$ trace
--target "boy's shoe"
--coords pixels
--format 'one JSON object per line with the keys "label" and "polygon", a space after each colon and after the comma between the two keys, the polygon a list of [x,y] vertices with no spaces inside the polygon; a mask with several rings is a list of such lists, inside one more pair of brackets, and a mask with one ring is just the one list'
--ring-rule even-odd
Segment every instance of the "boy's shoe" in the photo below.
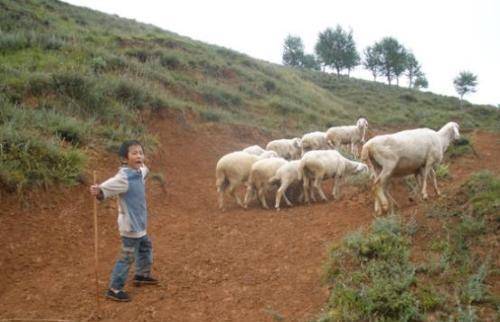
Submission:
{"label": "boy's shoe", "polygon": [[126,292],[122,291],[121,290],[116,292],[110,289],[108,289],[108,291],[106,293],[106,297],[113,300],[117,301],[126,302],[130,301],[130,297],[129,296]]}
{"label": "boy's shoe", "polygon": [[136,275],[135,275],[134,279],[134,283],[136,286],[145,285],[155,285],[159,283],[160,282],[156,279],[151,277]]}

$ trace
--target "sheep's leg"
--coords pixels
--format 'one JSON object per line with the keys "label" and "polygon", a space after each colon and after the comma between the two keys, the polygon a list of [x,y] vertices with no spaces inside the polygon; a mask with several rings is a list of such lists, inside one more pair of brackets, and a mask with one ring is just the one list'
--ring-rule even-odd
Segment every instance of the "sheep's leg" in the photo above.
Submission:
{"label": "sheep's leg", "polygon": [[268,209],[269,209],[268,205],[267,204],[265,196],[266,196],[266,191],[265,187],[259,187],[257,190],[258,197],[263,208]]}
{"label": "sheep's leg", "polygon": [[224,192],[222,191],[218,191],[218,201],[219,209],[224,210]]}
{"label": "sheep's leg", "polygon": [[287,204],[289,207],[293,206],[293,205],[287,197],[286,194],[286,189],[283,194],[284,199]]}
{"label": "sheep's leg", "polygon": [[430,174],[432,176],[433,182],[433,186],[437,195],[440,196],[441,196],[441,193],[439,189],[438,190],[437,181],[436,173],[433,167],[432,169],[431,167]]}
{"label": "sheep's leg", "polygon": [[379,199],[381,207],[382,212],[385,213],[389,210],[389,203],[387,197],[385,193],[387,189],[387,184],[391,174],[394,168],[394,166],[386,166],[388,167],[384,167],[379,175],[378,179],[375,185],[375,192],[377,195]]}
{"label": "sheep's leg", "polygon": [[427,162],[424,168],[422,175],[422,189],[421,191],[423,200],[427,200],[428,199],[427,188],[427,178],[429,175],[429,171],[430,173],[431,166],[429,162]]}
{"label": "sheep's leg", "polygon": [[305,201],[306,203],[310,203],[310,195],[311,193],[309,187],[309,177],[308,179],[305,175],[303,178],[303,188]]}
{"label": "sheep's leg", "polygon": [[232,183],[231,183],[228,188],[228,192],[236,201],[239,206],[244,207],[246,206],[242,203],[242,202],[240,198],[236,193],[236,189],[237,185]]}
{"label": "sheep's leg", "polygon": [[248,185],[247,183],[247,188],[246,193],[244,199],[244,203],[243,207],[246,208],[247,208],[249,203],[254,199],[255,195],[255,189],[254,185],[249,183]]}
{"label": "sheep's leg", "polygon": [[279,188],[276,193],[275,203],[275,207],[278,211],[280,208],[280,204],[282,197],[283,196],[286,189],[286,182],[284,181],[283,180]]}
{"label": "sheep's leg", "polygon": [[342,176],[338,176],[333,180],[335,180],[334,183],[332,190],[332,195],[335,201],[336,200],[340,199],[340,187],[343,181],[343,177]]}
{"label": "sheep's leg", "polygon": [[316,190],[319,194],[321,198],[323,201],[327,201],[328,200],[321,186],[322,180],[322,178],[320,177],[316,177],[313,183],[313,185]]}

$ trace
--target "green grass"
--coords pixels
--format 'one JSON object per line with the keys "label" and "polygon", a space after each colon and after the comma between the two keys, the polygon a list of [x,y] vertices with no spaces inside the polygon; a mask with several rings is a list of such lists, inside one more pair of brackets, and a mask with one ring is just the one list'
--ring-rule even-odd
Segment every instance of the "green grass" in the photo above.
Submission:
{"label": "green grass", "polygon": [[[458,110],[458,99],[420,92],[354,79],[339,79],[323,73],[298,70],[257,60],[225,48],[206,44],[148,25],[51,0],[7,0],[0,3],[0,88],[2,105],[10,104],[21,110],[54,111],[65,128],[45,134],[48,142],[56,142],[61,139],[79,143],[72,147],[83,154],[87,145],[114,149],[121,140],[131,136],[143,138],[154,146],[156,141],[140,115],[147,110],[158,113],[165,109],[198,113],[201,121],[235,124],[250,124],[266,131],[288,136],[299,136],[308,131],[323,130],[332,125],[353,124],[360,115],[364,115],[374,127],[426,126],[436,128],[452,119],[460,122],[463,127],[479,127],[495,130],[499,129],[500,112],[492,107],[466,105],[464,110]],[[29,134],[22,123],[15,127],[24,138]],[[22,172],[27,169],[14,169],[3,172],[6,179],[18,170]],[[8,122],[0,120],[2,128]]]}
{"label": "green grass", "polygon": [[[433,218],[439,225],[431,231],[426,227],[411,217],[406,223],[396,216],[375,219],[368,231],[357,231],[346,236],[342,242],[331,247],[325,269],[325,279],[331,292],[325,311],[316,321],[425,321],[429,320],[464,321],[480,321],[493,320],[500,303],[497,295],[492,294],[490,287],[498,277],[498,268],[493,265],[498,262],[497,228],[498,224],[499,178],[486,171],[482,171],[472,175],[457,192],[430,205],[431,210],[436,208]],[[412,256],[417,251],[419,256]]]}

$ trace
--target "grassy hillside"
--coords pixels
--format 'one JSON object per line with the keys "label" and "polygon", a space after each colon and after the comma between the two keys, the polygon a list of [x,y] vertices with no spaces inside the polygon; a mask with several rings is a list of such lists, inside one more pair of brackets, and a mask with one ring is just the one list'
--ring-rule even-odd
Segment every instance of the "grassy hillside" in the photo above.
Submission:
{"label": "grassy hillside", "polygon": [[425,227],[420,226],[413,216],[407,223],[399,216],[389,216],[375,219],[369,231],[358,231],[346,236],[342,242],[333,246],[330,251],[325,277],[332,290],[327,311],[318,318],[317,322],[345,321],[497,321],[500,316],[500,300],[496,286],[499,277],[498,232],[500,201],[500,179],[489,171],[481,171],[474,174],[454,193],[427,206]]}
{"label": "grassy hillside", "polygon": [[0,5],[0,185],[9,192],[40,184],[65,183],[70,184],[78,181],[90,148],[105,147],[112,150],[125,138],[138,137],[154,149],[156,137],[147,131],[147,118],[166,110],[193,113],[202,121],[250,124],[266,129],[279,131],[285,135],[298,135],[310,130],[322,130],[331,125],[352,124],[359,115],[367,116],[372,126],[424,126],[437,127],[451,119],[459,121],[465,127],[483,127],[493,130],[499,130],[500,113],[492,107],[467,106],[459,112],[457,99],[402,89],[371,82],[351,79],[338,79],[326,74],[296,70],[260,61],[224,48],[201,43],[152,26],[51,0],[36,1],[26,0],[17,1],[1,0]]}

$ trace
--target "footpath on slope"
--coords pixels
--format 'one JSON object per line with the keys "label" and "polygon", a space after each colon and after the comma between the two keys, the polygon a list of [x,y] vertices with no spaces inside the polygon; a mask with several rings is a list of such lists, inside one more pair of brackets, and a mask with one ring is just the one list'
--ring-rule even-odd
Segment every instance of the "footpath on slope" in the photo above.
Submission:
{"label": "footpath on slope", "polygon": [[[329,292],[321,282],[322,268],[330,243],[338,241],[346,234],[370,224],[373,218],[371,195],[367,189],[344,187],[342,200],[285,208],[281,212],[263,210],[255,204],[248,210],[239,209],[228,197],[228,211],[222,212],[217,209],[214,172],[216,162],[223,154],[253,144],[264,145],[270,138],[256,130],[245,127],[207,124],[189,124],[170,117],[153,121],[151,129],[159,138],[160,150],[147,161],[153,172],[163,174],[165,181],[163,188],[156,180],[148,181],[149,232],[154,248],[154,274],[162,281],[159,286],[135,287],[129,282],[126,287],[133,299],[130,303],[116,303],[101,298],[102,321],[274,321],[281,316],[287,321],[308,321],[318,314],[328,298]],[[12,318],[85,320],[94,308],[93,228],[92,203],[86,184],[76,187],[29,193],[23,196],[24,202],[16,196],[2,196],[2,208],[0,216],[0,234],[5,237],[0,253],[0,319]],[[99,205],[99,221],[100,287],[103,294],[107,286],[110,271],[121,246],[116,226],[116,202],[110,200]],[[460,184],[471,172],[486,168],[499,173],[499,136],[481,132],[476,135],[476,148],[481,158],[467,157],[452,165],[452,171],[455,181],[446,185]],[[89,171],[95,168],[101,181],[116,173],[117,156],[94,151]],[[402,190],[398,189],[394,195],[402,207],[415,207]]]}

